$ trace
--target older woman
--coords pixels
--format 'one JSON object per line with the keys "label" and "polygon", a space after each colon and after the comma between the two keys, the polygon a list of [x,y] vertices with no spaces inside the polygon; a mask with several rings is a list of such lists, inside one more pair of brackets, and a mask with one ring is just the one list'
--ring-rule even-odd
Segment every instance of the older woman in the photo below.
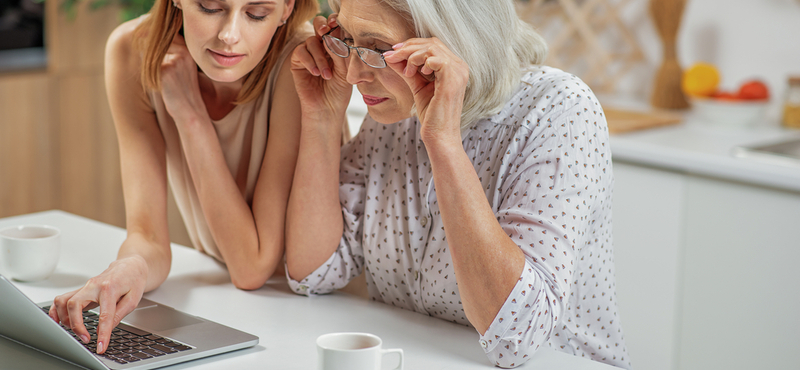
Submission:
{"label": "older woman", "polygon": [[[286,265],[291,287],[299,294],[323,294],[342,287],[364,270],[371,299],[476,328],[480,336],[479,344],[494,365],[505,367],[519,366],[542,346],[622,367],[630,367],[616,306],[611,221],[612,178],[607,126],[601,108],[591,90],[574,75],[539,65],[546,51],[542,39],[515,15],[512,0],[330,0],[335,16],[315,19],[316,34],[292,54],[292,70],[302,109],[300,149],[287,215]],[[352,84],[360,90],[369,111],[358,135],[341,149],[339,139]]]}

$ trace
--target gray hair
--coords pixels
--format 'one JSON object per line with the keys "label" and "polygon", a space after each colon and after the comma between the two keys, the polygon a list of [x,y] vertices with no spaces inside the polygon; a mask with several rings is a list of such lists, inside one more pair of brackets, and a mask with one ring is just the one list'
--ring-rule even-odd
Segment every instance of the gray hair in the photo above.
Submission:
{"label": "gray hair", "polygon": [[[547,51],[546,42],[532,27],[517,16],[512,0],[378,0],[396,11],[414,26],[417,37],[423,38],[436,37],[455,54],[469,65],[469,82],[466,89],[461,118],[462,132],[478,120],[498,113],[518,85],[524,69],[531,65],[539,65],[544,61]],[[327,0],[334,13],[339,11],[341,0]]]}

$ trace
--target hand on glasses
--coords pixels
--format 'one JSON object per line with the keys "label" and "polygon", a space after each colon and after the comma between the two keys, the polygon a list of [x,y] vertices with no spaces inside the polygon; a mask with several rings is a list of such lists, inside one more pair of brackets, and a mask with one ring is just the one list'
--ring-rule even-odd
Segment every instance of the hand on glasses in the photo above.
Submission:
{"label": "hand on glasses", "polygon": [[441,143],[461,147],[461,116],[464,98],[469,79],[469,66],[437,38],[414,38],[393,46],[393,50],[383,54],[384,59],[390,69],[402,77],[410,89],[414,97],[417,115],[421,124],[420,131],[421,137],[427,146],[437,145]]}
{"label": "hand on glasses", "polygon": [[339,27],[336,21],[336,13],[327,19],[321,16],[316,17],[313,22],[316,35],[308,38],[305,42],[296,47],[291,58],[291,68],[295,85],[301,104],[301,108],[304,116],[319,119],[334,124],[334,120],[344,119],[346,109],[352,93],[352,85],[346,81],[347,65],[345,59],[331,56],[324,46],[323,36],[331,36],[331,32]]}

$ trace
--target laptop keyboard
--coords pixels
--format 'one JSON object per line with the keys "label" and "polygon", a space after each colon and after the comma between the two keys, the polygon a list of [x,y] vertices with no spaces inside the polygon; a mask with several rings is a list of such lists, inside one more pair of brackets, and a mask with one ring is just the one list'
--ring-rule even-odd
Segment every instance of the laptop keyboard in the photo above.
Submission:
{"label": "laptop keyboard", "polygon": [[[151,358],[174,354],[193,348],[186,345],[121,323],[112,331],[110,343],[104,354],[98,355],[109,359],[121,364],[129,363]],[[61,324],[63,328],[92,353],[96,355],[98,315],[89,311],[83,311],[84,324],[91,337],[90,342],[84,344],[70,328]],[[42,307],[45,314],[49,312],[50,306]]]}

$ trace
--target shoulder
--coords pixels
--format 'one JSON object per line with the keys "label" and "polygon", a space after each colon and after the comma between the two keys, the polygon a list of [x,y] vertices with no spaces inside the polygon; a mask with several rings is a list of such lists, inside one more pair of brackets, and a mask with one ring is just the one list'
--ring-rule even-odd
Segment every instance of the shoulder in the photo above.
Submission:
{"label": "shoulder", "polygon": [[292,52],[296,47],[310,37],[314,35],[314,31],[312,26],[309,22],[305,22],[292,31],[287,36],[286,41],[283,47],[283,53],[288,54]]}
{"label": "shoulder", "polygon": [[[143,16],[119,25],[111,34],[108,39],[105,52],[105,69],[104,73],[107,96],[111,105],[125,114],[138,114],[142,112],[152,112],[153,104],[141,81],[142,53],[136,45],[136,39],[139,35],[137,29],[146,16]],[[119,123],[125,122],[134,122],[131,120],[123,120]]]}
{"label": "shoulder", "polygon": [[308,22],[304,22],[303,24],[298,27],[291,33],[289,38],[291,41],[290,43],[298,44],[304,41],[309,37],[314,36],[314,30],[312,25]]}
{"label": "shoulder", "polygon": [[146,16],[144,16],[122,23],[114,29],[107,40],[105,54],[106,60],[106,64],[117,67],[121,67],[127,70],[138,70],[141,60],[134,46],[134,42],[137,29]]}
{"label": "shoulder", "polygon": [[277,65],[273,72],[278,74],[277,88],[288,84],[294,89],[293,80],[291,72],[291,63],[286,62],[289,60],[291,54],[298,45],[303,42],[309,37],[313,35],[313,30],[310,24],[305,23],[289,34],[282,48],[279,52],[282,54],[278,57]]}
{"label": "shoulder", "polygon": [[520,80],[520,84],[500,113],[489,119],[496,124],[507,124],[531,127],[539,121],[553,119],[572,109],[578,107],[599,109],[599,104],[593,92],[581,79],[574,75],[555,68],[543,66],[532,66],[525,69]]}

